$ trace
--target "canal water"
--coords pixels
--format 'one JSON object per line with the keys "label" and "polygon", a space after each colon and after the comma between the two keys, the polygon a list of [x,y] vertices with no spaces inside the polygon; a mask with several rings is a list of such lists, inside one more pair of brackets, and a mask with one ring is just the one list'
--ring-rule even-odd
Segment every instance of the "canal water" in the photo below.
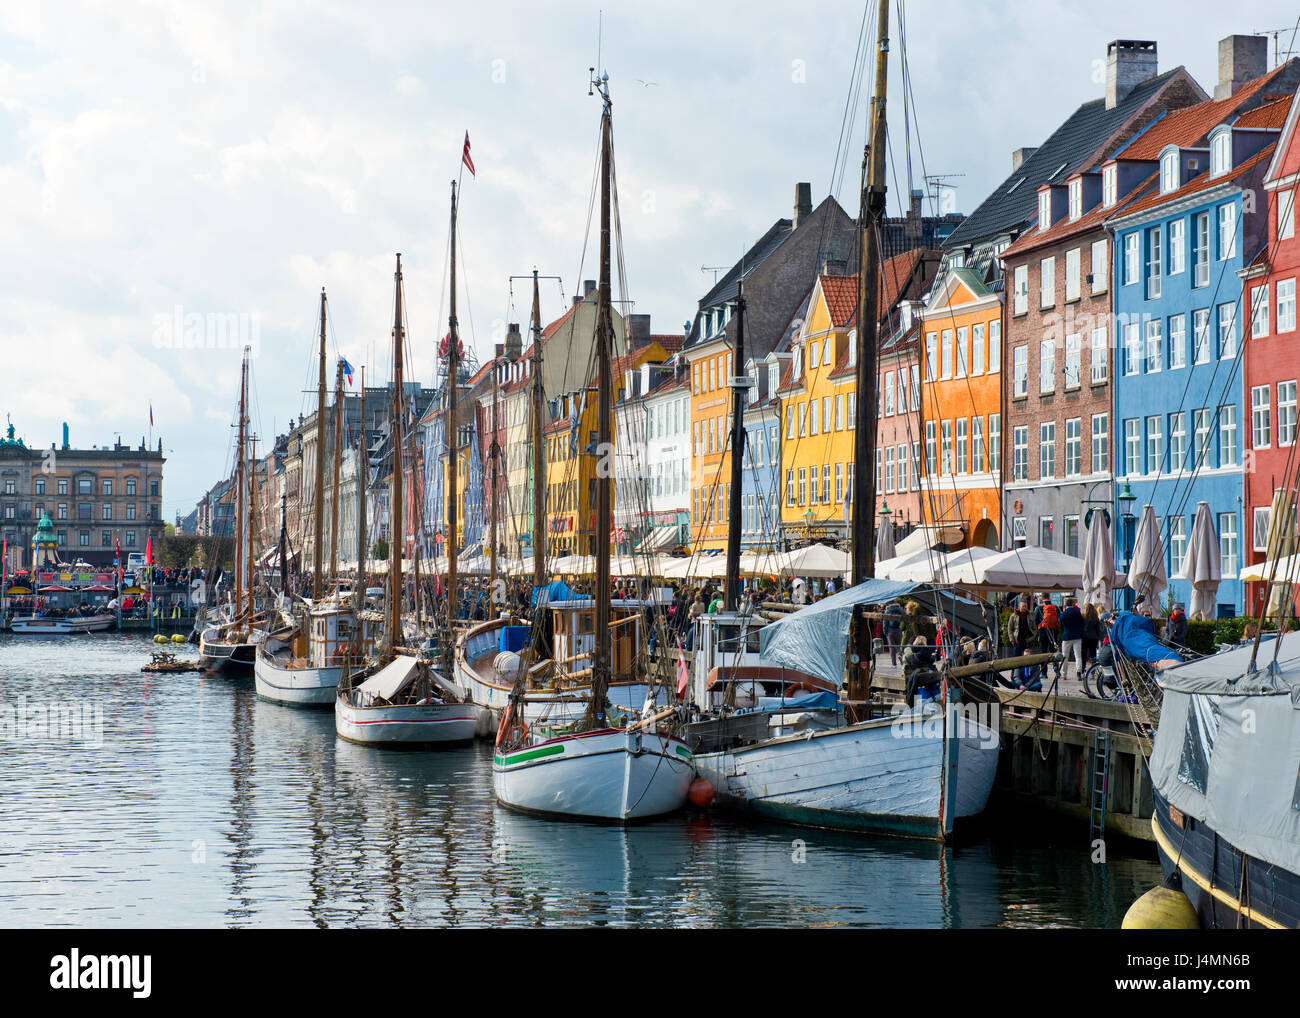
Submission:
{"label": "canal water", "polygon": [[1032,823],[999,823],[961,849],[739,821],[711,813],[691,812],[630,830],[550,821],[512,814],[494,804],[486,746],[437,752],[366,749],[335,738],[332,712],[287,708],[257,699],[251,682],[196,673],[158,676],[140,673],[153,645],[145,637],[102,634],[67,638],[1,637],[0,645],[0,926],[141,927],[631,926],[1116,927],[1131,901],[1160,880],[1154,852],[1140,846],[1100,867],[1089,862],[1084,833],[1048,834]]}

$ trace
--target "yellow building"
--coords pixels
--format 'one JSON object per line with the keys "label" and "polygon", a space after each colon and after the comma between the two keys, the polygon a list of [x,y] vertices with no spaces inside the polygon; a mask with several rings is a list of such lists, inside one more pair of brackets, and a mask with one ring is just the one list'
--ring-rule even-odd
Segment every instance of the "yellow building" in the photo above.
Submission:
{"label": "yellow building", "polygon": [[850,515],[845,503],[852,493],[857,402],[854,332],[851,327],[857,299],[857,277],[825,274],[817,278],[804,324],[792,342],[790,365],[778,391],[782,417],[781,467],[784,484],[781,519],[785,538],[793,540],[847,540]]}
{"label": "yellow building", "polygon": [[598,389],[593,386],[561,395],[554,401],[555,415],[545,429],[546,495],[547,516],[546,549],[548,558],[570,555],[592,555],[594,551],[596,454]]}

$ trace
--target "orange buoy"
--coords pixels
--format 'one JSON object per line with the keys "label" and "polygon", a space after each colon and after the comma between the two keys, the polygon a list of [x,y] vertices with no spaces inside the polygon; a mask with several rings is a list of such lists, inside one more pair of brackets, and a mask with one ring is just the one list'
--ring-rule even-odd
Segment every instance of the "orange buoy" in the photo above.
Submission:
{"label": "orange buoy", "polygon": [[696,778],[688,788],[688,799],[695,807],[706,808],[712,803],[714,796],[714,788],[708,780],[703,778]]}

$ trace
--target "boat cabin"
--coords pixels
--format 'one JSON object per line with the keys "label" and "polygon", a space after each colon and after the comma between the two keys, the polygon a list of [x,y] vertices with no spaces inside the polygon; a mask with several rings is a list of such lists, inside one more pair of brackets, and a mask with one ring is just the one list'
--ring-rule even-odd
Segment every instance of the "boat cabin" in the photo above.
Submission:
{"label": "boat cabin", "polygon": [[310,649],[311,667],[322,668],[337,664],[343,659],[369,656],[373,651],[376,628],[366,617],[366,612],[359,621],[350,608],[329,607],[312,610],[309,614]]}
{"label": "boat cabin", "polygon": [[[566,662],[570,671],[591,667],[591,655],[594,649],[595,612],[594,603],[589,597],[584,599],[553,603],[549,606],[553,628],[554,660]],[[637,679],[639,650],[645,631],[645,612],[650,602],[618,599],[611,602],[610,622],[611,638],[611,682],[627,682]]]}

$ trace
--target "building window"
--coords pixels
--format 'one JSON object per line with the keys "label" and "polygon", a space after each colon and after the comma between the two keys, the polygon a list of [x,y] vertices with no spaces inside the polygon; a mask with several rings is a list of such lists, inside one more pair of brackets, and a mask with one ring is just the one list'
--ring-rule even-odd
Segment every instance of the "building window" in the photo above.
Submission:
{"label": "building window", "polygon": [[919,365],[912,365],[910,369],[911,383],[911,397],[910,408],[913,412],[920,409],[921,393],[919,381]]}
{"label": "building window", "polygon": [[1157,318],[1146,321],[1146,349],[1145,353],[1147,373],[1156,373],[1161,371],[1163,367],[1164,342],[1162,332],[1162,320]]}
{"label": "building window", "polygon": [[1227,260],[1235,256],[1236,225],[1235,206],[1230,203],[1222,205],[1218,208],[1218,256],[1220,260]]}
{"label": "building window", "polygon": [[81,530],[79,533],[79,545],[82,547],[89,547],[90,543],[90,531],[86,530]]}
{"label": "building window", "polygon": [[1168,271],[1171,276],[1180,274],[1185,271],[1186,249],[1185,224],[1184,219],[1177,219],[1169,222],[1168,249]]}
{"label": "building window", "polygon": [[1091,292],[1095,294],[1103,292],[1108,288],[1108,246],[1107,241],[1103,239],[1092,243],[1090,264],[1091,272]]}
{"label": "building window", "polygon": [[1013,517],[1012,524],[1012,543],[1014,548],[1022,548],[1026,546],[1027,542],[1027,518],[1022,516]]}
{"label": "building window", "polygon": [[805,468],[799,468],[798,473],[798,505],[804,505],[806,500],[806,486],[807,480]]}
{"label": "building window", "polygon": [[900,415],[906,411],[908,399],[908,379],[906,369],[900,367],[897,373],[897,408]]}
{"label": "building window", "polygon": [[1169,366],[1171,370],[1180,369],[1186,367],[1186,318],[1184,314],[1179,314],[1169,317]]}
{"label": "building window", "polygon": [[1219,465],[1223,467],[1236,466],[1239,462],[1238,451],[1239,453],[1237,426],[1236,405],[1228,404],[1219,408],[1219,452],[1220,456]]}
{"label": "building window", "polygon": [[843,394],[837,394],[835,398],[835,431],[842,431],[844,427],[844,399]]}
{"label": "building window", "polygon": [[137,508],[136,504],[128,503],[125,508],[126,510],[126,519],[133,522],[136,518],[136,514]]}
{"label": "building window", "polygon": [[1235,575],[1238,571],[1238,541],[1237,518],[1235,513],[1220,513],[1219,518],[1219,525],[1221,560],[1221,570],[1224,575]]}
{"label": "building window", "polygon": [[35,494],[43,495],[46,494],[46,483],[43,477],[35,480]]}
{"label": "building window", "polygon": [[111,521],[113,517],[112,514],[112,505],[109,503],[104,503],[101,507],[101,519],[105,521]]}
{"label": "building window", "polygon": [[[844,491],[843,480],[843,463],[835,463],[835,501],[838,505],[843,502]],[[900,468],[904,467],[901,462]]]}
{"label": "building window", "polygon": [[953,377],[953,333],[951,329],[942,330],[942,349],[941,378],[946,379]]}
{"label": "building window", "polygon": [[897,490],[900,492],[907,490],[909,474],[908,461],[908,448],[906,444],[902,444],[897,447],[897,461],[898,477]]}
{"label": "building window", "polygon": [[126,485],[126,496],[135,496],[137,493],[137,481],[133,478],[128,478],[125,483]]}
{"label": "building window", "polygon": [[1141,420],[1137,418],[1132,418],[1124,420],[1125,443],[1125,472],[1127,476],[1136,476],[1142,474],[1141,461],[1142,447]]}
{"label": "building window", "polygon": [[931,332],[926,334],[926,381],[932,381],[937,378],[937,333]]}
{"label": "building window", "polygon": [[965,378],[968,373],[967,330],[964,326],[956,329],[956,378]]}
{"label": "building window", "polygon": [[59,503],[57,509],[57,519],[62,520],[66,520],[68,517],[68,507],[67,503]]}
{"label": "building window", "polygon": [[786,486],[786,503],[791,506],[795,504],[794,469],[787,469]]}
{"label": "building window", "polygon": [[1132,285],[1138,281],[1140,273],[1140,246],[1141,238],[1139,232],[1135,231],[1126,235],[1124,241],[1124,285]]}
{"label": "building window", "polygon": [[1013,396],[1017,398],[1027,396],[1027,381],[1028,371],[1026,346],[1020,346],[1013,349]]}
{"label": "building window", "polygon": [[1012,475],[1014,480],[1027,480],[1027,472],[1028,426],[1020,425],[1013,428],[1013,462]]}
{"label": "building window", "polygon": [[1268,532],[1270,522],[1271,506],[1254,507],[1252,522],[1253,550],[1260,552],[1267,552]]}
{"label": "building window", "polygon": [[1276,294],[1277,303],[1276,318],[1276,329],[1279,334],[1286,332],[1294,331],[1296,327],[1296,278],[1278,280]]}
{"label": "building window", "polygon": [[1140,325],[1136,322],[1129,322],[1124,325],[1125,339],[1125,354],[1124,375],[1135,375],[1140,373],[1140,365],[1142,353],[1141,344]]}
{"label": "building window", "polygon": [[972,435],[972,468],[974,473],[983,473],[985,469],[984,428],[984,420],[982,416],[976,416],[971,419]]}
{"label": "building window", "polygon": [[[882,387],[884,399],[884,416],[893,416],[895,403],[894,396],[894,372],[890,371],[885,373],[883,386]],[[827,412],[826,416],[829,428],[830,414]]]}
{"label": "building window", "polygon": [[1065,268],[1065,297],[1067,301],[1079,300],[1080,294],[1080,281],[1081,249],[1075,248],[1066,251]]}
{"label": "building window", "polygon": [[1267,282],[1251,289],[1252,312],[1251,319],[1251,334],[1253,338],[1261,338],[1269,336],[1269,286]]}
{"label": "building window", "polygon": [[61,495],[69,494],[69,482],[67,478],[59,478],[57,481],[57,493]]}
{"label": "building window", "polygon": [[1194,217],[1193,277],[1192,286],[1197,287],[1203,287],[1208,285],[1209,277],[1209,212],[1201,212]]}
{"label": "building window", "polygon": [[1164,450],[1163,427],[1163,415],[1147,416],[1146,422],[1147,436],[1147,471],[1153,473],[1160,472],[1163,466]]}
{"label": "building window", "polygon": [[1028,298],[1027,265],[1022,265],[1015,266],[1013,276],[1013,291],[1014,295],[1013,312],[1016,316],[1027,313],[1028,307]]}
{"label": "building window", "polygon": [[1103,168],[1102,202],[1104,207],[1109,208],[1115,205],[1117,201],[1117,167],[1114,163]]}
{"label": "building window", "polygon": [[1169,453],[1170,473],[1176,473],[1182,471],[1186,465],[1187,447],[1186,416],[1182,411],[1170,415],[1169,424]]}
{"label": "building window", "polygon": [[1168,517],[1169,544],[1171,561],[1170,574],[1179,572],[1183,569],[1187,543],[1186,534],[1186,518],[1182,516]]}
{"label": "building window", "polygon": [[[983,323],[978,323],[972,326],[971,375],[979,375],[985,372],[985,327]],[[900,380],[902,376],[900,372]]]}
{"label": "building window", "polygon": [[1091,359],[1090,376],[1092,384],[1104,384],[1108,377],[1108,335],[1106,327],[1102,326],[1093,330],[1091,337]]}
{"label": "building window", "polygon": [[[920,442],[913,442],[911,448],[911,461],[914,465],[911,483],[913,490],[918,490],[920,486]],[[853,465],[848,463],[847,473],[850,484],[853,476]]]}
{"label": "building window", "polygon": [[1161,294],[1162,262],[1162,230],[1160,226],[1150,228],[1147,232],[1147,248],[1146,299],[1151,300],[1159,298]]}
{"label": "building window", "polygon": [[925,463],[927,476],[933,477],[937,474],[936,447],[936,435],[935,422],[927,421],[925,425],[925,440],[926,450]]}
{"label": "building window", "polygon": [[[814,465],[810,469],[809,504],[817,504],[819,500],[820,476],[820,466]],[[876,454],[877,460],[877,466],[876,481],[878,488],[880,485],[880,471],[879,469],[880,457],[879,449]]]}
{"label": "building window", "polygon": [[1231,169],[1231,130],[1224,130],[1214,135],[1211,141],[1211,155],[1210,176],[1215,177],[1219,176]]}
{"label": "building window", "polygon": [[956,419],[956,459],[957,473],[964,474],[968,473],[968,441],[967,437],[968,419],[963,417]]}
{"label": "building window", "polygon": [[1289,239],[1294,236],[1294,200],[1295,190],[1277,191],[1277,240]]}
{"label": "building window", "polygon": [[1224,359],[1230,359],[1235,357],[1237,348],[1236,338],[1235,315],[1236,307],[1235,303],[1226,303],[1218,306],[1218,340],[1219,358]]}
{"label": "building window", "polygon": [[894,447],[890,446],[884,450],[885,454],[885,470],[884,491],[889,494],[894,492],[895,471],[894,466],[894,456],[895,452]]}
{"label": "building window", "polygon": [[101,531],[101,546],[107,548],[112,546],[112,536],[111,531]]}
{"label": "building window", "polygon": [[851,429],[856,426],[856,393],[849,393],[847,397],[847,416],[848,420],[847,427]]}
{"label": "building window", "polygon": [[1064,554],[1073,557],[1079,557],[1079,516],[1065,516],[1064,521]]}
{"label": "building window", "polygon": [[1179,189],[1179,151],[1175,150],[1162,153],[1160,160],[1160,189],[1163,194]]}
{"label": "building window", "polygon": [[128,530],[124,532],[124,539],[123,544],[128,548],[136,546],[136,531],[132,530]]}
{"label": "building window", "polygon": [[1075,477],[1080,475],[1082,470],[1081,457],[1081,418],[1071,418],[1066,420],[1065,424],[1066,446],[1065,472],[1067,477]]}
{"label": "building window", "polygon": [[1277,423],[1278,429],[1278,446],[1290,446],[1294,443],[1296,427],[1296,408],[1297,384],[1295,380],[1277,383],[1278,419]]}
{"label": "building window", "polygon": [[1052,479],[1055,475],[1055,422],[1040,422],[1040,479]]}
{"label": "building window", "polygon": [[1082,179],[1074,179],[1068,183],[1068,215],[1070,220],[1077,220],[1082,214]]}
{"label": "building window", "polygon": [[1040,347],[1040,394],[1046,394],[1054,391],[1055,368],[1054,357],[1054,339],[1042,340]]}
{"label": "building window", "polygon": [[1198,409],[1193,411],[1194,425],[1193,467],[1197,469],[1204,468],[1210,468],[1214,466],[1209,457],[1213,427],[1214,410],[1209,409]]}
{"label": "building window", "polygon": [[1055,305],[1055,256],[1041,259],[1040,266],[1040,308],[1049,308]]}
{"label": "building window", "polygon": [[1193,314],[1194,350],[1194,364],[1208,364],[1210,360],[1209,309],[1196,309]]}
{"label": "building window", "polygon": [[1252,447],[1256,449],[1267,448],[1271,445],[1271,390],[1269,384],[1251,387],[1251,419]]}
{"label": "building window", "polygon": [[940,455],[940,472],[944,475],[951,475],[953,471],[952,442],[952,422],[944,419],[940,424],[940,440],[941,444]]}
{"label": "building window", "polygon": [[1038,218],[1040,231],[1047,231],[1051,225],[1051,194],[1050,189],[1045,189],[1038,194],[1039,209]]}
{"label": "building window", "polygon": [[989,348],[989,361],[988,372],[992,373],[1000,370],[1001,348],[1001,338],[1000,334],[1001,326],[1000,319],[988,322]]}

